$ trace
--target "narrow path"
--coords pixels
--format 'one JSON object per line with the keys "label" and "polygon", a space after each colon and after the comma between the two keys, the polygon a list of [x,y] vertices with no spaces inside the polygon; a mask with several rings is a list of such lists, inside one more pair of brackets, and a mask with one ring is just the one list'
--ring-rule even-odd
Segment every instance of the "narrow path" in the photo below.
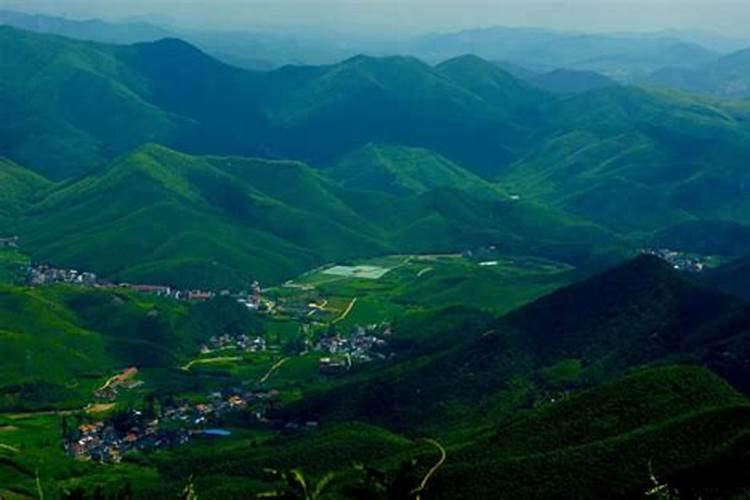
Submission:
{"label": "narrow path", "polygon": [[135,368],[129,368],[114,375],[107,380],[97,391],[101,391],[106,389],[111,386],[114,382],[119,381],[125,381],[134,377],[139,371]]}
{"label": "narrow path", "polygon": [[55,410],[32,412],[21,413],[11,414],[3,414],[12,420],[20,420],[37,417],[52,416],[70,416],[80,412],[84,410],[83,408],[75,410]]}
{"label": "narrow path", "polygon": [[235,356],[233,357],[221,357],[202,359],[196,359],[191,361],[185,365],[181,367],[182,370],[187,371],[193,366],[197,364],[206,364],[223,362],[228,361],[241,361],[243,358],[239,356]]}
{"label": "narrow path", "polygon": [[272,366],[264,376],[260,379],[260,383],[264,383],[286,362],[290,359],[289,357],[285,357],[280,360]]}
{"label": "narrow path", "polygon": [[347,308],[342,314],[342,315],[331,322],[334,324],[344,320],[349,315],[356,304],[358,299],[356,296],[350,303]]}
{"label": "narrow path", "polygon": [[433,270],[433,267],[428,267],[419,271],[417,275],[418,278],[422,277],[425,274]]}
{"label": "narrow path", "polygon": [[436,447],[440,453],[440,458],[427,473],[422,480],[420,484],[414,491],[416,500],[421,500],[421,493],[426,487],[431,478],[444,463],[447,457],[446,449],[438,442],[436,440],[427,438],[427,439],[422,440]]}
{"label": "narrow path", "polygon": [[35,472],[35,482],[37,491],[38,499],[40,500],[44,500],[45,496],[44,497],[44,492],[42,487],[40,478],[39,473],[39,469],[37,468]]}
{"label": "narrow path", "polygon": [[319,304],[315,304],[313,308],[307,313],[307,316],[311,316],[315,314],[318,311],[325,311],[328,304],[328,300],[324,299],[322,303],[318,305]]}
{"label": "narrow path", "polygon": [[116,406],[116,403],[89,403],[83,410],[85,413],[90,414],[104,413],[112,409]]}
{"label": "narrow path", "polygon": [[117,379],[121,376],[121,372],[109,378],[102,386],[97,389],[97,391],[101,391],[106,389]]}

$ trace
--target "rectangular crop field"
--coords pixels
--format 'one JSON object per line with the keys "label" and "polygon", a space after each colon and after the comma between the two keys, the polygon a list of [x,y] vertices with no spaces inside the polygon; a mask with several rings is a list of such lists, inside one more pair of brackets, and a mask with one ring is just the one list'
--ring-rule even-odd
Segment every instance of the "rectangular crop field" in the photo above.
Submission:
{"label": "rectangular crop field", "polygon": [[368,265],[346,266],[337,265],[323,271],[323,274],[337,276],[353,278],[357,278],[375,280],[379,279],[389,272],[389,268]]}

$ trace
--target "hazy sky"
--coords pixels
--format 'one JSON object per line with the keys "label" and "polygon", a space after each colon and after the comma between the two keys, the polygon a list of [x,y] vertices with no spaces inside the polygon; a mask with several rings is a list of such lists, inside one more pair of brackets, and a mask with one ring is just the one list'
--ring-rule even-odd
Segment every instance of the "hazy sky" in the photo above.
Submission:
{"label": "hazy sky", "polygon": [[466,1],[424,0],[128,0],[0,0],[0,7],[74,17],[118,18],[136,16],[166,16],[180,23],[206,27],[243,28],[276,26],[289,28],[303,26],[349,31],[368,30],[372,32],[382,30],[393,33],[437,31],[446,31],[494,25],[530,26],[587,31],[657,31],[665,29],[694,29],[732,36],[750,37],[750,0],[470,0]]}

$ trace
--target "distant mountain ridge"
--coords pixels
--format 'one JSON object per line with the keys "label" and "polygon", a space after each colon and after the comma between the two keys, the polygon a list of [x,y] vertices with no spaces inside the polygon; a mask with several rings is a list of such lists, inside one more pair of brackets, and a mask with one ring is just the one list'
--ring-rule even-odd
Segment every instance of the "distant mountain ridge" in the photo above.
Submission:
{"label": "distant mountain ridge", "polygon": [[[186,43],[171,39],[130,46],[97,45],[3,28],[0,32],[0,51],[7,54],[0,65],[4,73],[13,75],[0,96],[6,98],[15,123],[12,130],[0,131],[0,137],[12,133],[17,136],[5,154],[19,162],[59,178],[80,173],[145,142],[160,142],[189,152],[302,159],[314,163],[331,162],[345,152],[370,142],[392,143],[429,148],[478,171],[509,162],[541,118],[537,91],[507,76],[482,89],[482,96],[460,79],[465,66],[450,74],[411,58],[396,57],[381,59],[359,56],[333,66],[284,68],[271,72],[249,72],[224,65]],[[35,85],[33,61],[43,61],[50,67]],[[70,109],[66,104],[83,98],[95,95],[97,105],[86,108],[94,100],[85,100],[83,108]],[[503,71],[486,62],[482,70],[495,77]],[[26,147],[31,134],[45,147]],[[61,86],[66,92],[64,101],[53,91]]]}
{"label": "distant mountain ridge", "polygon": [[[750,105],[619,85],[560,94],[542,91],[477,56],[461,56],[433,66],[411,57],[354,57],[333,66],[288,66],[271,72],[247,71],[221,63],[190,44],[176,39],[122,46],[84,42],[0,27],[0,68],[7,76],[0,94],[6,120],[0,121],[0,154],[53,180],[97,178],[117,159],[148,142],[195,156],[217,155],[299,161],[330,173],[341,198],[352,199],[352,191],[370,191],[355,212],[377,213],[386,223],[350,248],[367,248],[366,254],[397,249],[426,250],[413,235],[430,235],[434,248],[456,250],[475,245],[502,243],[507,250],[539,251],[548,256],[560,250],[564,261],[583,250],[559,231],[571,224],[598,241],[608,240],[604,253],[646,244],[693,224],[705,238],[728,224],[743,225],[750,213],[744,191],[748,175],[742,159],[750,149]],[[274,239],[285,250],[266,256],[278,265],[272,276],[289,276],[327,253],[318,253],[315,259],[304,248],[289,248]],[[380,212],[374,197],[398,194],[411,199],[397,201],[411,216],[412,227],[395,224],[393,214]],[[54,252],[42,236],[41,225],[31,224],[29,232],[46,258],[56,254],[71,263],[77,245]],[[218,274],[225,276],[238,261],[246,269],[250,260],[225,247],[227,258]],[[711,251],[729,257],[746,250],[726,239]],[[332,225],[340,236],[324,243],[334,247],[350,238],[336,226],[355,227],[335,216]],[[684,250],[704,249],[705,242],[683,237]],[[177,184],[189,184],[177,170],[169,177]],[[367,149],[368,144],[389,145],[389,149]],[[545,251],[541,231],[551,234]],[[115,273],[114,264],[99,267]],[[78,219],[93,222],[87,212]]]}
{"label": "distant mountain ridge", "polygon": [[726,98],[750,98],[750,54],[750,47],[722,57],[693,69],[667,67],[659,70],[647,77],[644,83],[680,89],[686,91]]}
{"label": "distant mountain ridge", "polygon": [[687,67],[696,66],[713,60],[717,54],[695,43],[687,42],[673,36],[643,36],[632,34],[620,34],[606,35],[558,32],[532,28],[491,27],[429,36],[416,43],[412,50],[429,60],[450,58],[465,53],[475,54],[486,59],[518,64],[539,72],[551,71],[557,68],[598,72],[620,81],[629,82],[638,77],[670,64]]}
{"label": "distant mountain ridge", "polygon": [[495,27],[425,36],[420,35],[395,41],[372,37],[349,36],[345,43],[324,33],[303,35],[278,34],[261,31],[230,32],[182,29],[167,22],[154,21],[148,18],[122,21],[82,20],[5,10],[0,12],[0,23],[36,32],[56,34],[78,39],[110,43],[131,43],[155,41],[162,38],[180,38],[185,39],[225,62],[250,69],[271,69],[290,64],[333,64],[359,53],[374,55],[407,54],[435,63],[467,53],[473,53],[490,60],[501,60],[530,68],[536,72],[550,72],[559,68],[600,73],[622,82],[640,81],[648,74],[670,68],[695,68],[750,45],[750,41],[697,32],[672,30],[650,33],[592,34],[529,28]]}

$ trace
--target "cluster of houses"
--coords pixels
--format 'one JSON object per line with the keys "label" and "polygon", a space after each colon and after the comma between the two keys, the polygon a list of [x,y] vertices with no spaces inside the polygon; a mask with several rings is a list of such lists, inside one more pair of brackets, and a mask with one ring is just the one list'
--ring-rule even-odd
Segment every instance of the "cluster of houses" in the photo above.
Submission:
{"label": "cluster of houses", "polygon": [[261,311],[270,309],[269,302],[262,297],[262,291],[260,283],[258,281],[254,281],[251,285],[251,290],[248,295],[240,294],[237,299],[239,303],[252,310],[259,310]]}
{"label": "cluster of houses", "polygon": [[469,259],[479,262],[490,262],[494,261],[501,255],[498,249],[495,245],[490,245],[488,246],[465,250],[462,254],[463,257]]}
{"label": "cluster of houses", "polygon": [[265,338],[261,337],[250,337],[244,334],[236,335],[225,334],[220,336],[211,336],[207,343],[202,345],[200,349],[201,354],[207,354],[217,350],[230,349],[234,349],[246,352],[259,352],[266,351],[267,345]]}
{"label": "cluster of houses", "polygon": [[17,249],[19,245],[19,236],[13,236],[11,237],[6,237],[0,238],[0,249]]}
{"label": "cluster of houses", "polygon": [[331,357],[322,357],[319,362],[319,372],[326,374],[335,374],[350,369],[354,362],[363,363],[370,362],[376,359],[386,359],[387,356],[385,352],[388,342],[382,337],[391,335],[390,325],[371,325],[366,328],[357,325],[347,338],[339,334],[323,336],[314,346],[312,350],[332,355]]}
{"label": "cluster of houses", "polygon": [[[250,392],[234,389],[225,393],[218,392],[210,395],[207,402],[198,403],[185,400],[163,405],[157,410],[146,411],[132,410],[113,415],[109,420],[79,425],[71,431],[64,430],[64,448],[67,454],[78,459],[107,463],[119,463],[127,452],[136,450],[141,451],[148,451],[180,445],[198,437],[225,436],[231,433],[222,430],[209,428],[210,424],[231,413],[247,408],[252,404],[271,401],[278,396],[278,391]],[[260,405],[253,415],[260,421],[265,421],[265,407]]]}
{"label": "cluster of houses", "polygon": [[[218,294],[214,291],[202,290],[184,290],[173,288],[169,286],[121,283],[115,284],[99,279],[96,274],[89,272],[84,272],[74,269],[65,269],[57,268],[44,264],[29,266],[27,274],[28,285],[35,286],[63,283],[102,288],[121,288],[133,290],[140,293],[149,294],[180,300],[197,302],[211,300]],[[220,294],[230,295],[230,291],[225,291]]]}
{"label": "cluster of houses", "polygon": [[652,255],[660,258],[672,265],[675,270],[694,273],[699,273],[703,271],[707,268],[707,259],[705,256],[695,255],[663,248],[648,248],[640,250],[642,254]]}
{"label": "cluster of houses", "polygon": [[188,442],[191,434],[185,429],[175,429],[169,430],[161,429],[158,419],[142,422],[137,412],[133,412],[134,422],[132,427],[126,431],[120,430],[112,423],[99,422],[81,425],[65,437],[64,448],[67,454],[80,460],[92,461],[104,463],[119,463],[127,452],[137,450],[143,451],[180,445]]}
{"label": "cluster of houses", "polygon": [[196,301],[205,301],[210,300],[216,297],[216,292],[203,290],[185,290],[173,288],[169,286],[138,284],[131,284],[123,283],[118,286],[130,289],[140,293],[155,295],[170,298],[177,300]]}
{"label": "cluster of houses", "polygon": [[75,284],[87,286],[95,286],[99,284],[97,277],[94,273],[87,272],[83,272],[73,269],[60,269],[45,265],[38,265],[29,267],[27,280],[30,285],[35,286],[60,283]]}

